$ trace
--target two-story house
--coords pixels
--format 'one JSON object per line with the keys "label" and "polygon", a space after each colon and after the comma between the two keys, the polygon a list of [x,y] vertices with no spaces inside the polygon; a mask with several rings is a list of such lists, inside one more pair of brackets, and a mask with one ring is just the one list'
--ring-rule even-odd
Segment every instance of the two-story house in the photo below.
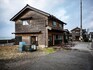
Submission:
{"label": "two-story house", "polygon": [[92,41],[93,41],[93,32],[90,32],[89,35],[89,40]]}
{"label": "two-story house", "polygon": [[[72,38],[73,41],[79,41],[80,35],[80,29],[81,28],[77,27],[71,30]],[[83,41],[86,37],[86,29],[82,29],[82,31]]]}
{"label": "two-story house", "polygon": [[32,44],[37,43],[39,47],[49,47],[47,46],[62,44],[60,43],[65,42],[61,39],[63,39],[63,34],[64,32],[63,27],[64,29],[64,24],[67,24],[63,22],[57,18],[55,16],[51,15],[50,14],[45,12],[32,7],[27,4],[26,6],[13,17],[9,20],[16,22],[15,23],[15,32],[12,34],[15,34],[16,41],[17,45],[20,41],[23,41],[27,43],[25,44]]}

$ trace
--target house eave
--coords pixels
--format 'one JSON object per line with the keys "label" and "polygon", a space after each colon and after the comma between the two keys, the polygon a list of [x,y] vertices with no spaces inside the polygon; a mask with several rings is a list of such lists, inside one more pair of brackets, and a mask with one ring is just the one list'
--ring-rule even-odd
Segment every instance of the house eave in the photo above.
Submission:
{"label": "house eave", "polygon": [[11,21],[15,21],[18,16],[27,9],[29,9],[34,10],[34,11],[46,16],[50,19],[51,18],[58,21],[62,24],[66,24],[65,25],[67,24],[65,23],[54,16],[50,14],[45,12],[32,7],[27,4],[27,5],[14,16],[9,20]]}
{"label": "house eave", "polygon": [[50,16],[50,14],[45,12],[32,7],[27,4],[27,5],[14,16],[9,20],[11,21],[15,21],[15,20],[21,13],[27,9],[31,9],[37,12],[46,16]]}
{"label": "house eave", "polygon": [[68,24],[60,20],[56,17],[52,15],[51,15],[47,18],[54,20],[55,20],[61,23],[62,24],[66,24],[64,25]]}
{"label": "house eave", "polygon": [[42,32],[40,31],[36,32],[15,32],[11,34],[38,34]]}

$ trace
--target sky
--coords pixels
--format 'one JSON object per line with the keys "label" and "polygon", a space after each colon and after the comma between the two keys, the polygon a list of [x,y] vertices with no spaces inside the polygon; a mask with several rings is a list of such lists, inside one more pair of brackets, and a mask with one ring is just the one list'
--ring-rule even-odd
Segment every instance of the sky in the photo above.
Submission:
{"label": "sky", "polygon": [[[46,12],[51,14],[52,15],[56,16],[58,18],[62,21],[68,24],[66,26],[65,24],[65,29],[71,30],[72,29],[76,27],[80,27],[80,0],[0,0],[0,37],[13,37],[15,36],[11,33],[15,32],[15,23],[12,21],[9,20],[17,13],[25,6],[27,5],[25,4],[29,4],[31,6]],[[89,29],[89,31],[93,31],[93,0],[83,0],[83,10],[82,8],[83,12],[81,13],[83,13],[82,17],[83,21],[83,28],[85,29]]]}

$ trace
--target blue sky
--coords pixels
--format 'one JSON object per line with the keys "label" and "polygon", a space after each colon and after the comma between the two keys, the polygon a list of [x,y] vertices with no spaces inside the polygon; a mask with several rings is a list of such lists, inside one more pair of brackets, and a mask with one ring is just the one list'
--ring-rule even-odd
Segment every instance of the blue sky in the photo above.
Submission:
{"label": "blue sky", "polygon": [[[10,33],[15,32],[15,26],[14,22],[10,21],[11,18],[19,11],[27,4],[29,4],[31,6],[44,11],[49,13],[55,16],[61,20],[67,23],[67,26],[66,24],[65,28],[70,30],[78,26],[79,28],[80,24],[80,0],[0,0],[0,18],[1,16],[0,21],[0,37],[14,37],[14,35]],[[83,28],[87,29],[88,27],[90,32],[91,31],[93,30],[93,0],[83,0]]]}

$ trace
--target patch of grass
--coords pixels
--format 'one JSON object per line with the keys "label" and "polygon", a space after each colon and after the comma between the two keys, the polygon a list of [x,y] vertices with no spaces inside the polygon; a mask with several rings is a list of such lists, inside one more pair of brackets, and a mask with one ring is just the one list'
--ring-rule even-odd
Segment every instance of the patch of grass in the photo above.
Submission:
{"label": "patch of grass", "polygon": [[56,51],[55,49],[51,47],[52,48],[47,47],[49,48],[43,48],[42,50],[46,53],[48,54],[53,53]]}
{"label": "patch of grass", "polygon": [[[52,53],[53,53],[57,50],[52,47],[44,48],[39,51],[39,48],[37,51],[33,52],[22,52],[22,53],[18,51],[18,46],[14,45],[12,46],[3,46],[1,47],[0,45],[0,60],[3,60],[1,59],[5,60],[18,59],[32,58],[38,56],[46,55]],[[34,56],[35,55],[37,56]]]}
{"label": "patch of grass", "polygon": [[14,46],[16,45],[12,46],[3,46],[1,47],[0,45],[0,59],[13,59],[19,57],[21,57],[22,53],[18,52],[18,46]]}

